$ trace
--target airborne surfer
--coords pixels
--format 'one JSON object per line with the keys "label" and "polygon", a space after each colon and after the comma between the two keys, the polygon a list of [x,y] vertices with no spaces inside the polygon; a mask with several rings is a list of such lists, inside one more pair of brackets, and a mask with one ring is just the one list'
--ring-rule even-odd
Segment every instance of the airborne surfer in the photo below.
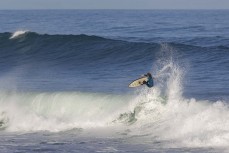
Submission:
{"label": "airborne surfer", "polygon": [[147,72],[149,73],[143,75],[148,78],[147,79],[146,82],[144,79],[143,84],[147,84],[145,85],[150,88],[154,86],[154,83],[153,79],[154,79],[151,74],[152,73]]}
{"label": "airborne surfer", "polygon": [[151,73],[147,72],[149,73],[143,75],[142,77],[135,80],[130,83],[129,86],[129,87],[133,88],[131,87],[138,87],[145,84],[146,86],[150,88],[154,86],[154,80],[152,80],[156,78],[152,77]]}

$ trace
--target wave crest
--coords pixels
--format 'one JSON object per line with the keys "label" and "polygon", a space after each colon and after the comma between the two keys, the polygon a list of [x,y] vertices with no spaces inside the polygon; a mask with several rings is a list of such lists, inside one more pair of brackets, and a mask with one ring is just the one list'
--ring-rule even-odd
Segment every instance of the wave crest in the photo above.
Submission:
{"label": "wave crest", "polygon": [[14,32],[9,39],[14,39],[19,37],[29,32],[28,30],[20,30],[15,32]]}

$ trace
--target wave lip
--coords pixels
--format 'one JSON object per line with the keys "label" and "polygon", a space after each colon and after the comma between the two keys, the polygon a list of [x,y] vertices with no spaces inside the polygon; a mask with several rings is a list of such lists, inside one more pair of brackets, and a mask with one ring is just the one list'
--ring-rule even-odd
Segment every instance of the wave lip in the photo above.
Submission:
{"label": "wave lip", "polygon": [[126,101],[128,101],[130,97],[125,95],[117,95],[97,93],[68,92],[42,93],[22,93],[0,92],[0,107],[0,130],[4,130],[8,132],[33,131],[44,131],[57,132],[69,130],[77,128],[88,129],[92,128],[107,127],[112,119],[119,114],[119,108],[126,107]]}
{"label": "wave lip", "polygon": [[19,30],[15,32],[14,32],[10,38],[10,39],[14,39],[19,37],[20,36],[21,36],[29,32],[28,30]]}

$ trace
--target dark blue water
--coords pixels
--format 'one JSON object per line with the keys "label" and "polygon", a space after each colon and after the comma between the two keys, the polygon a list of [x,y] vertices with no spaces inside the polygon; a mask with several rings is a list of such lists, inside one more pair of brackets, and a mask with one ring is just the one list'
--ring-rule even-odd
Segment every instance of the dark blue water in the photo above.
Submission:
{"label": "dark blue water", "polygon": [[[228,35],[228,22],[229,16],[227,10],[219,11],[110,11],[91,11],[61,10],[59,11],[1,11],[1,30],[1,69],[4,73],[14,73],[19,68],[22,72],[16,76],[18,80],[18,88],[21,90],[62,91],[68,90],[75,91],[121,92],[130,90],[125,86],[136,77],[150,70],[154,62],[158,59],[157,55],[160,50],[161,43],[166,43],[176,51],[176,55],[179,61],[186,62],[185,92],[188,96],[195,95],[206,99],[210,95],[214,95],[218,97],[224,97],[228,95],[229,70]],[[9,39],[13,32],[19,30],[27,30],[31,31],[16,39]]]}
{"label": "dark blue water", "polygon": [[[170,148],[181,148],[184,152],[186,147],[199,147],[207,150],[212,147],[224,148],[229,141],[227,124],[228,126],[229,74],[229,10],[223,10],[172,10],[64,10],[33,10],[28,11],[0,11],[0,60],[1,118],[0,126],[7,141],[11,141],[11,136],[3,132],[53,131],[57,132],[75,129],[62,140],[69,145],[70,138],[76,133],[80,135],[82,129],[100,128],[118,122],[125,123],[124,129],[114,129],[119,136],[108,140],[102,133],[96,141],[101,143],[85,142],[96,148],[105,141],[102,151],[108,151],[112,152],[124,150],[129,151],[133,144],[141,145],[131,152],[141,152],[147,145],[150,149],[145,152],[156,152],[160,150],[171,152],[179,151]],[[128,88],[128,84],[146,72],[150,72],[157,78],[155,88],[149,89],[142,87],[134,89]],[[56,136],[50,134],[44,144],[49,144]],[[89,141],[88,134],[83,132],[83,141]],[[184,132],[174,130],[173,126],[180,127]],[[139,141],[133,141],[140,130]],[[25,143],[30,140],[30,135],[25,137]],[[113,127],[109,127],[105,130],[114,131]],[[54,148],[42,151],[52,152]],[[122,146],[118,145],[124,141],[126,145]],[[74,141],[80,144],[81,138]],[[170,120],[172,116],[179,121]],[[166,133],[158,135],[151,132]],[[197,124],[201,120],[198,127],[191,126]],[[33,145],[40,142],[40,137]],[[199,151],[191,148],[191,152]],[[44,134],[37,132],[39,137]],[[207,131],[200,132],[203,128]],[[175,110],[172,114],[169,110]],[[165,114],[161,118],[159,114]],[[90,152],[89,148],[84,152]],[[61,140],[58,134],[57,139]]]}

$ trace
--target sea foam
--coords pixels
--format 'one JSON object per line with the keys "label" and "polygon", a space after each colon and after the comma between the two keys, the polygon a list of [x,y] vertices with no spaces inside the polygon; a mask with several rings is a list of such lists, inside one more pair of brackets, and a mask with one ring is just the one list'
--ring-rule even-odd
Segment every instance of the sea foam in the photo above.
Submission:
{"label": "sea foam", "polygon": [[[177,64],[173,58],[163,61],[163,62],[159,79],[165,80],[159,83],[152,89],[143,88],[136,97],[130,104],[130,114],[134,114],[135,123],[130,126],[131,132],[128,134],[135,135],[144,136],[144,140],[147,136],[151,142],[166,142],[162,144],[172,147],[228,147],[229,141],[229,107],[228,102],[217,100],[219,101],[199,100],[192,98],[188,99],[183,96],[183,82],[185,74],[184,68]],[[128,122],[128,119],[124,120]],[[165,88],[161,87],[165,86]]]}
{"label": "sea foam", "polygon": [[19,30],[15,32],[14,32],[10,38],[10,39],[14,39],[19,37],[20,36],[21,36],[29,32],[28,30]]}

